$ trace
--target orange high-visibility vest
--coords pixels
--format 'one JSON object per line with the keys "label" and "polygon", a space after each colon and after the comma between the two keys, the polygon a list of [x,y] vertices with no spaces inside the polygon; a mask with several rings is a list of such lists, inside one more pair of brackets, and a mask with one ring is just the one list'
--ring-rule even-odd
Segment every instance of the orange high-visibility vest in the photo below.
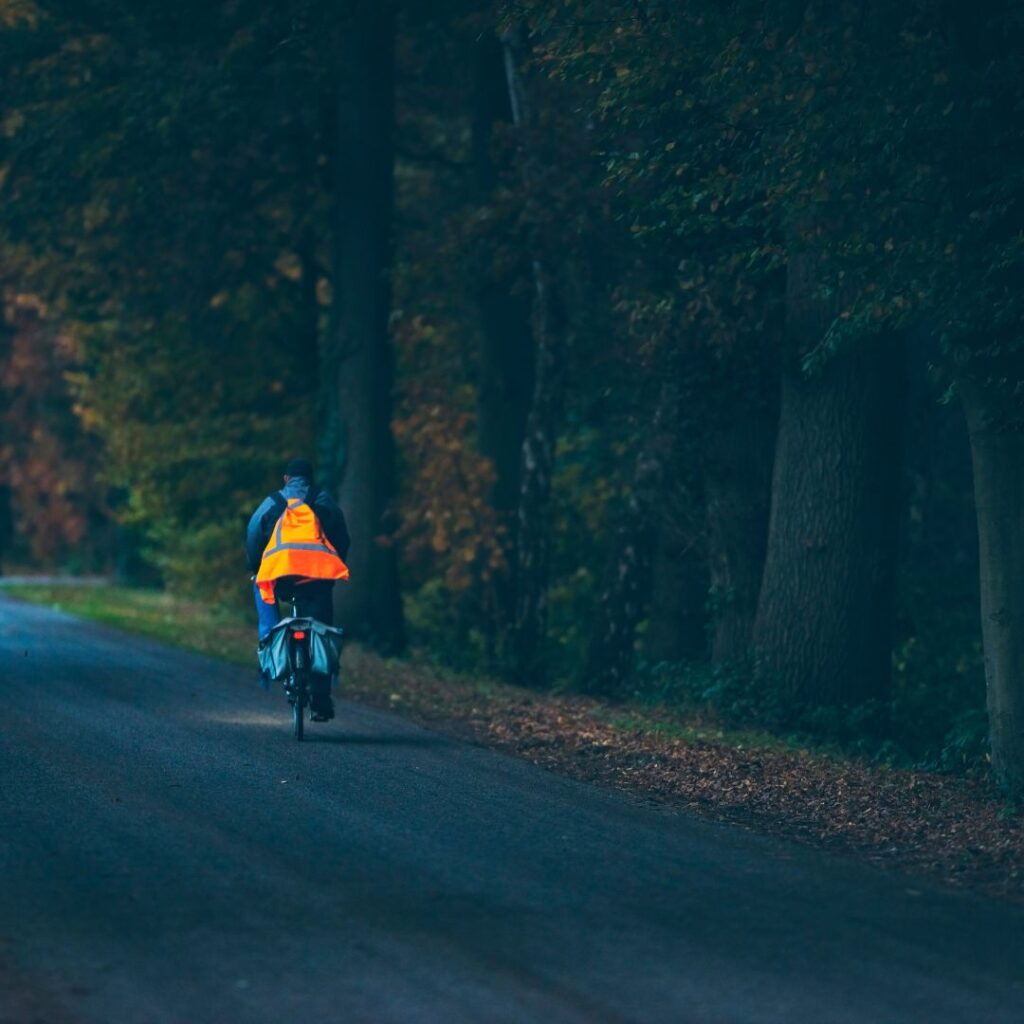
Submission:
{"label": "orange high-visibility vest", "polygon": [[272,605],[275,601],[275,581],[287,575],[314,579],[348,580],[350,571],[323,532],[319,521],[310,505],[302,499],[292,497],[277,522],[263,554],[256,580],[263,601]]}

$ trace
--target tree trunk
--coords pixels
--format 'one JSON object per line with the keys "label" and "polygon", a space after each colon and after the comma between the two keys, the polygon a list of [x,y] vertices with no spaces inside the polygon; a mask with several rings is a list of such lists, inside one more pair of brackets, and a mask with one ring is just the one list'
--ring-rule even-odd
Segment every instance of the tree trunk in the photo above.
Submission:
{"label": "tree trunk", "polygon": [[771,499],[771,480],[778,415],[777,401],[778,373],[767,371],[744,387],[744,393],[721,419],[706,448],[705,484],[712,625],[711,659],[714,665],[738,664],[750,659],[752,634],[763,574]]}
{"label": "tree trunk", "polygon": [[[0,411],[0,454],[5,460],[0,472],[0,576],[3,572],[14,527],[11,509],[11,491],[9,483],[10,462],[12,454],[9,448],[10,439],[7,435],[5,417]],[[6,388],[11,345],[11,331],[7,321],[6,305],[0,301],[0,400],[5,406],[11,400]],[[3,295],[2,283],[0,283],[0,300]]]}
{"label": "tree trunk", "polygon": [[993,773],[1001,786],[1015,797],[1024,797],[1024,431],[1019,417],[1008,416],[1009,410],[980,382],[964,381],[959,384],[971,442],[979,542],[981,613]]}
{"label": "tree trunk", "polygon": [[395,652],[403,646],[403,621],[395,550],[388,541],[393,528],[386,518],[395,494],[395,455],[391,426],[393,362],[389,333],[393,215],[393,148],[395,15],[389,7],[358,4],[344,26],[336,183],[336,198],[333,351],[329,362],[336,366],[337,412],[333,471],[353,539],[349,560],[352,581],[336,586],[336,619],[354,635],[364,637],[386,651]]}
{"label": "tree trunk", "polygon": [[659,498],[663,497],[666,463],[671,445],[670,426],[675,420],[675,390],[666,385],[662,389],[651,430],[640,446],[624,519],[614,533],[607,563],[605,583],[594,614],[586,655],[579,676],[580,687],[590,693],[621,695],[632,671],[636,628],[644,612],[650,592],[650,576],[656,536],[656,516]]}
{"label": "tree trunk", "polygon": [[[497,240],[481,243],[480,263],[469,271],[477,273],[477,297],[481,326],[478,392],[478,425],[481,449],[492,461],[497,475],[491,501],[500,512],[511,513],[518,505],[522,447],[533,388],[534,346],[531,325],[531,299],[528,289],[521,287],[530,277],[529,263],[510,269],[500,269],[494,250]],[[490,35],[477,44],[473,128],[473,164],[480,203],[490,202],[498,179],[491,153],[494,125],[513,120],[501,43]]]}
{"label": "tree trunk", "polygon": [[[793,365],[784,370],[766,560],[754,632],[754,643],[759,675],[785,699],[812,706],[853,705],[889,695],[890,643],[905,383],[903,343],[887,336],[865,339],[831,358],[817,376],[805,376]],[[814,296],[814,254],[793,257],[787,284],[787,325],[789,336],[804,350],[822,339],[833,314]]]}
{"label": "tree trunk", "polygon": [[[522,448],[516,548],[516,619],[513,639],[515,670],[523,682],[541,683],[545,674],[543,643],[546,634],[548,569],[550,541],[550,496],[555,447],[564,401],[569,333],[556,278],[536,229],[532,241],[534,366],[532,396]],[[537,163],[531,138],[536,126],[536,118],[519,65],[522,54],[521,31],[510,30],[502,39],[510,103],[519,137],[524,187],[528,193],[537,185]]]}

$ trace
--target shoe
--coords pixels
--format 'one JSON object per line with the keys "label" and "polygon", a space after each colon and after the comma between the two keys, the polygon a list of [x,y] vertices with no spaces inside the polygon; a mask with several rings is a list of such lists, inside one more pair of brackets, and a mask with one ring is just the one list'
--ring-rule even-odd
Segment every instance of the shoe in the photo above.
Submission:
{"label": "shoe", "polygon": [[335,717],[333,702],[329,696],[315,701],[311,704],[311,720],[314,722],[327,722]]}

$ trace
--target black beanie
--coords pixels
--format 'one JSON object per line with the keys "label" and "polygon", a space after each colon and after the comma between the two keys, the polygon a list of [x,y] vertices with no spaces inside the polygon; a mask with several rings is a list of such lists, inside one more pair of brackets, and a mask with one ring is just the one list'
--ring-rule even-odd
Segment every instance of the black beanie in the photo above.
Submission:
{"label": "black beanie", "polygon": [[292,458],[287,463],[283,474],[290,477],[301,477],[309,481],[313,480],[313,467],[310,461],[300,458]]}

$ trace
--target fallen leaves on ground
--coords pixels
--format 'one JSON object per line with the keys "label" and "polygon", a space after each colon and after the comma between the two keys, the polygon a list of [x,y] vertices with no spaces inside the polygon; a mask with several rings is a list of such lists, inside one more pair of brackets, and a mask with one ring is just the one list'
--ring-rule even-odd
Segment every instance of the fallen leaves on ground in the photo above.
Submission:
{"label": "fallen leaves on ground", "polygon": [[393,709],[420,722],[492,746],[576,778],[616,788],[711,817],[857,855],[946,883],[1019,899],[1024,897],[1024,819],[1005,813],[1003,803],[981,783],[932,773],[891,769],[799,751],[772,749],[716,741],[681,739],[658,729],[658,715],[631,715],[640,726],[626,727],[609,720],[609,706],[585,697],[548,695],[496,683],[484,686],[405,661],[386,661],[354,648],[346,656],[345,696]]}

